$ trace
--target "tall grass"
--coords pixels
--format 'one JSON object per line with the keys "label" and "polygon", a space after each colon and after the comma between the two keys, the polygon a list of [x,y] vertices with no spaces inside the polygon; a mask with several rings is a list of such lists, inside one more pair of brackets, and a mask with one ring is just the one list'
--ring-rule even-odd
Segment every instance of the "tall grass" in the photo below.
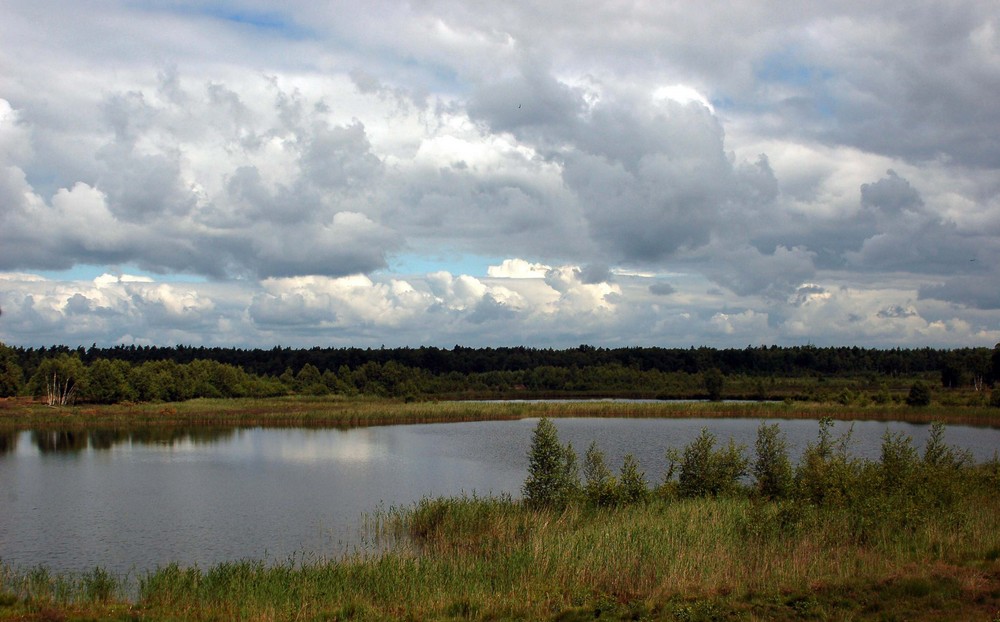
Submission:
{"label": "tall grass", "polygon": [[623,617],[640,610],[657,619],[677,619],[678,603],[702,600],[733,611],[769,603],[788,594],[810,594],[824,603],[824,590],[860,585],[875,586],[926,576],[926,568],[937,568],[937,582],[944,577],[959,584],[989,581],[990,571],[995,591],[1000,535],[1000,505],[995,494],[976,493],[963,500],[951,513],[931,516],[904,534],[891,525],[871,527],[867,538],[854,538],[850,513],[814,508],[804,513],[775,502],[758,503],[746,498],[665,500],[614,508],[591,508],[577,504],[560,511],[529,508],[509,498],[428,499],[411,508],[384,513],[378,529],[406,536],[406,543],[385,554],[323,562],[267,564],[252,560],[225,563],[205,570],[170,565],[141,577],[135,600],[126,600],[124,583],[97,570],[76,578],[50,575],[40,568],[21,573],[4,570],[0,617],[12,619],[53,610],[99,616],[123,610],[138,618],[186,620],[233,619],[256,620],[336,619],[546,619],[562,613],[602,608]]}
{"label": "tall grass", "polygon": [[44,569],[0,569],[0,619],[122,618],[167,620],[600,619],[988,619],[1000,610],[1000,462],[972,466],[963,454],[938,442],[942,429],[936,426],[922,457],[903,436],[886,435],[880,462],[854,460],[839,452],[825,421],[816,444],[810,446],[795,473],[795,489],[773,498],[760,494],[760,487],[722,488],[687,494],[676,482],[666,482],[636,501],[602,505],[581,495],[557,506],[528,504],[508,496],[425,499],[413,506],[380,511],[368,520],[369,535],[378,547],[337,560],[235,561],[204,569],[170,565],[142,575],[133,583],[98,569],[81,575],[53,575]]}
{"label": "tall grass", "polygon": [[861,419],[918,422],[944,421],[951,424],[1000,425],[1000,409],[985,407],[932,405],[924,408],[913,408],[893,403],[860,405],[806,402],[652,402],[636,403],[605,401],[587,402],[502,402],[424,401],[411,402],[377,399],[329,397],[314,397],[199,399],[174,403],[123,404],[104,406],[52,408],[35,404],[0,402],[0,431],[27,429],[59,429],[105,427],[119,429],[206,426],[338,427],[512,419],[536,417],[735,418],[793,418],[816,419],[824,417],[846,420]]}

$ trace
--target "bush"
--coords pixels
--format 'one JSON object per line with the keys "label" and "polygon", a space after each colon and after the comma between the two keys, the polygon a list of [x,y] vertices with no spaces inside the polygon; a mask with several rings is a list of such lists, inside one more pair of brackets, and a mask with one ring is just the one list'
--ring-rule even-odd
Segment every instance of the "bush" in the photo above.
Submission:
{"label": "bush", "polygon": [[793,476],[792,467],[787,454],[787,441],[778,424],[767,425],[761,422],[757,432],[757,438],[755,444],[756,458],[752,466],[751,471],[755,479],[755,492],[761,497],[773,499],[779,499],[788,496],[792,488]]}
{"label": "bush", "polygon": [[931,402],[931,395],[930,390],[924,382],[918,380],[911,385],[906,401],[907,405],[914,407],[919,407],[928,406]]}
{"label": "bush", "polygon": [[533,432],[529,456],[528,476],[522,487],[522,493],[526,504],[533,507],[563,507],[574,497],[579,494],[579,478],[575,452],[569,444],[565,448],[559,444],[556,428],[548,418],[541,418]]}
{"label": "bush", "polygon": [[739,488],[739,479],[746,474],[748,463],[743,446],[737,445],[731,438],[727,447],[715,450],[716,436],[703,428],[698,437],[679,454],[673,448],[667,452],[668,465],[667,480],[672,479],[674,472],[679,469],[678,476],[678,493],[683,497],[719,496],[736,492]]}
{"label": "bush", "polygon": [[706,371],[704,374],[703,380],[709,400],[714,401],[720,401],[722,398],[724,383],[724,378],[722,372],[717,368],[713,368]]}
{"label": "bush", "polygon": [[606,464],[603,452],[599,450],[595,442],[591,442],[585,455],[583,464],[584,486],[584,494],[588,503],[597,506],[610,506],[616,503],[617,481]]}
{"label": "bush", "polygon": [[909,485],[918,465],[918,457],[916,449],[912,445],[912,441],[909,436],[901,432],[892,433],[887,430],[883,433],[880,456],[880,478],[883,489],[888,492],[893,492],[904,486]]}
{"label": "bush", "polygon": [[649,490],[646,482],[644,473],[638,470],[638,466],[632,454],[626,454],[624,458],[619,477],[618,495],[619,503],[626,504],[643,502],[647,500],[649,496]]}
{"label": "bush", "polygon": [[819,423],[818,441],[814,444],[810,443],[806,448],[795,471],[795,493],[799,498],[818,505],[842,505],[856,492],[859,479],[860,464],[850,457],[848,450],[851,436],[850,430],[834,442],[832,435],[833,421],[829,418],[822,418]]}

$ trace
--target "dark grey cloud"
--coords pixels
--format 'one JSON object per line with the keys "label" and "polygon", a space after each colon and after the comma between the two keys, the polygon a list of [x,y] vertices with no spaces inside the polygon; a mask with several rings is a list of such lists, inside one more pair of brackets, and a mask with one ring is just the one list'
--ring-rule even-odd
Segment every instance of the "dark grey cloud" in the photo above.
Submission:
{"label": "dark grey cloud", "polygon": [[863,213],[872,229],[857,251],[849,251],[845,253],[850,265],[867,270],[894,270],[935,274],[942,274],[968,270],[970,257],[975,258],[978,246],[993,245],[987,237],[959,230],[956,224],[926,209],[921,195],[912,185],[893,170],[889,170],[885,177],[876,182],[861,185],[861,201]]}
{"label": "dark grey cloud", "polygon": [[917,312],[911,308],[905,308],[899,305],[891,305],[878,311],[877,316],[884,319],[891,318],[895,319],[912,317],[917,316]]}
{"label": "dark grey cloud", "polygon": [[930,284],[921,286],[918,291],[920,300],[933,299],[946,301],[982,310],[995,310],[1000,309],[1000,289],[997,285],[1000,281],[1000,273],[996,269],[975,276],[967,275],[952,277],[939,284]]}
{"label": "dark grey cloud", "polygon": [[791,248],[777,247],[772,253],[764,253],[750,245],[736,248],[716,248],[713,253],[714,265],[708,272],[709,278],[741,296],[756,295],[785,300],[793,293],[801,290],[801,286],[815,276],[814,253],[800,247]]}
{"label": "dark grey cloud", "polygon": [[582,283],[587,284],[608,283],[614,281],[614,276],[609,266],[602,264],[590,264],[582,268],[580,274],[580,279]]}
{"label": "dark grey cloud", "polygon": [[493,132],[509,132],[522,136],[535,136],[546,139],[557,138],[561,135],[570,135],[577,119],[586,109],[583,90],[569,86],[555,79],[542,68],[529,65],[521,75],[486,85],[473,94],[468,105],[468,112],[471,117],[485,121]]}
{"label": "dark grey cloud", "polygon": [[906,180],[891,169],[887,171],[887,176],[879,181],[861,186],[861,204],[867,208],[884,214],[896,216],[905,211],[917,212],[922,210],[924,204],[920,193]]}
{"label": "dark grey cloud", "polygon": [[676,288],[669,283],[661,282],[652,284],[649,287],[649,292],[654,295],[659,296],[668,296],[676,292]]}

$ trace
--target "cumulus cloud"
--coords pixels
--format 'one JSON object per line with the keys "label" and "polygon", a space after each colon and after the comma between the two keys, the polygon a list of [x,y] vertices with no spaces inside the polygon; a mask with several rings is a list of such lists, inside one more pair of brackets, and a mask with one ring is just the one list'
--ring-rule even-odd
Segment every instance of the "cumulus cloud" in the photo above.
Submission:
{"label": "cumulus cloud", "polygon": [[[989,105],[1000,86],[1000,23],[987,3],[965,0],[915,11],[901,0],[866,4],[835,2],[811,6],[664,3],[620,8],[591,0],[572,6],[518,2],[473,7],[454,0],[372,7],[360,2],[333,7],[292,0],[259,20],[260,9],[238,0],[226,12],[165,4],[134,6],[111,1],[98,14],[78,5],[11,1],[0,24],[0,61],[6,69],[0,112],[0,292],[0,339],[32,344],[66,339],[173,341],[408,343],[478,341],[733,343],[810,340],[893,344],[964,343],[993,339],[1000,304],[989,285],[1000,279],[998,107]],[[457,257],[429,274],[394,275],[389,267],[398,257]],[[84,266],[117,275],[94,280],[76,275]],[[178,282],[178,275],[197,275],[206,283]],[[148,280],[126,279],[119,265]]]}
{"label": "cumulus cloud", "polygon": [[815,273],[813,262],[815,254],[802,247],[788,248],[779,246],[770,253],[766,253],[748,245],[730,249],[716,249],[714,255],[720,262],[720,266],[709,271],[712,280],[728,288],[741,296],[758,295],[783,299],[813,277]]}

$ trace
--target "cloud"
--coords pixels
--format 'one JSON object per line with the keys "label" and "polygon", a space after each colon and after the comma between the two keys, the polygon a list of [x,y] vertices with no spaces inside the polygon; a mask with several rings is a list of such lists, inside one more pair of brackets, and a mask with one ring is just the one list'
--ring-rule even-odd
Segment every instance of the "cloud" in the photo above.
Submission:
{"label": "cloud", "polygon": [[551,268],[547,265],[536,263],[531,263],[521,259],[507,259],[497,266],[489,266],[487,272],[490,277],[497,278],[533,278],[544,279],[546,274]]}
{"label": "cloud", "polygon": [[933,299],[951,302],[978,309],[989,310],[995,310],[1000,309],[1000,289],[994,286],[1000,278],[1000,274],[995,270],[975,276],[962,276],[950,278],[943,283],[922,285],[917,292],[920,299]]}
{"label": "cloud", "polygon": [[719,262],[719,267],[708,272],[711,279],[741,296],[760,295],[784,299],[792,292],[815,275],[813,261],[815,254],[802,247],[788,248],[780,246],[770,253],[764,253],[750,245],[731,249],[715,249],[714,256]]}
{"label": "cloud", "polygon": [[676,289],[668,283],[655,283],[648,286],[651,294],[658,296],[666,296],[675,293]]}
{"label": "cloud", "polygon": [[[989,104],[1000,87],[1000,25],[989,3],[967,0],[916,10],[901,1],[813,5],[638,4],[623,8],[592,0],[574,4],[513,2],[473,7],[453,0],[374,6],[351,2],[333,7],[294,0],[267,11],[238,0],[221,9],[181,5],[107,3],[101,11],[12,0],[0,25],[0,58],[6,73],[0,108],[0,271],[3,281],[0,339],[34,344],[62,338],[85,341],[306,343],[560,342],[737,344],[763,340],[899,344],[970,343],[994,338],[1000,304],[989,286],[1000,278],[999,109]],[[450,257],[428,274],[395,275],[389,267],[400,258]],[[80,270],[141,273],[148,281],[79,278]]]}

